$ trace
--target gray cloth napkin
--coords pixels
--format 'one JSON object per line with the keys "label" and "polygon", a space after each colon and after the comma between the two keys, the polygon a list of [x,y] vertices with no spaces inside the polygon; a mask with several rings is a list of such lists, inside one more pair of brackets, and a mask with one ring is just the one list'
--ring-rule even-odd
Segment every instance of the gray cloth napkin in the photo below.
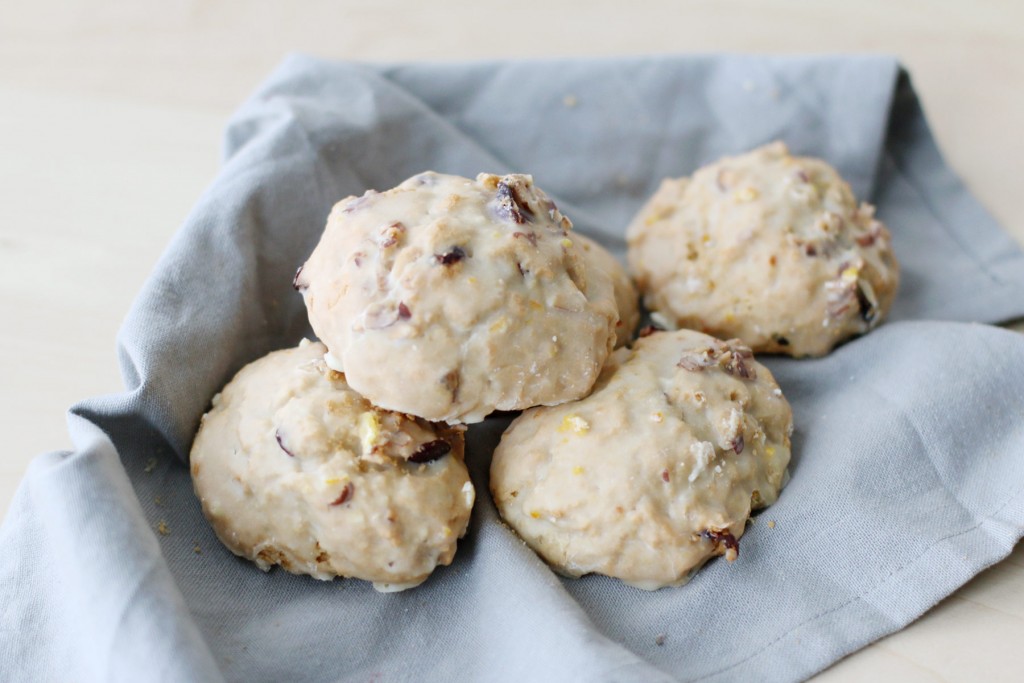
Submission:
{"label": "gray cloth napkin", "polygon": [[[658,681],[797,680],[904,626],[980,571],[1008,554],[1024,529],[1024,337],[987,325],[1024,315],[1024,256],[942,162],[907,77],[893,60],[879,57],[789,58],[710,56],[586,61],[378,66],[288,58],[233,118],[227,131],[224,169],[186,221],[132,307],[117,342],[126,392],[83,401],[68,416],[75,452],[45,454],[33,462],[0,533],[0,666],[6,680],[140,681]],[[904,280],[890,323],[818,360],[766,359],[795,409],[792,480],[778,502],[748,527],[737,562],[712,561],[686,586],[647,593],[603,577],[559,579],[501,524],[487,493],[488,459],[508,419],[493,418],[469,429],[468,460],[479,495],[472,522],[454,562],[414,591],[382,596],[360,581],[321,582],[276,570],[266,574],[224,550],[203,518],[186,467],[192,436],[211,397],[242,365],[309,333],[301,298],[290,287],[292,273],[316,243],[330,206],[347,194],[386,188],[423,169],[471,175],[481,172],[530,171],[578,226],[622,254],[624,226],[660,179],[775,139],[834,163],[891,227]]]}

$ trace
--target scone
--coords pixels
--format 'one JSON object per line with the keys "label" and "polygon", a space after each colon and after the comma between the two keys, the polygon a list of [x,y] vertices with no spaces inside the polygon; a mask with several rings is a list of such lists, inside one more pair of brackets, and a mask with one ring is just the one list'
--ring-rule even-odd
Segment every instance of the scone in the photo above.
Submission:
{"label": "scone", "polygon": [[653,318],[666,326],[697,329],[722,338],[740,338],[756,352],[782,353],[798,357],[826,355],[838,342],[876,327],[888,313],[898,288],[899,270],[887,228],[874,217],[874,207],[856,201],[847,183],[823,160],[791,156],[783,143],[777,142],[739,156],[726,158],[697,170],[690,178],[666,179],[628,227],[628,262]]}
{"label": "scone", "polygon": [[276,564],[291,572],[326,579],[342,576],[369,580],[380,591],[398,591],[422,583],[437,566],[451,563],[458,539],[465,533],[475,495],[463,459],[463,435],[460,430],[376,408],[347,385],[343,375],[327,368],[322,359],[326,349],[322,344],[303,342],[300,347],[274,352],[244,367],[213,400],[213,408],[204,416],[191,451],[191,474],[204,512],[221,541],[233,552],[266,570]]}
{"label": "scone", "polygon": [[684,583],[697,568],[714,555],[735,559],[750,511],[775,502],[783,485],[790,456],[791,409],[769,371],[753,359],[749,348],[735,340],[724,342],[695,331],[658,332],[637,341],[634,348],[615,351],[590,397],[574,403],[528,410],[512,422],[494,453],[490,475],[491,492],[502,518],[557,571],[574,578],[591,572],[615,577],[630,585],[649,590]]}
{"label": "scone", "polygon": [[639,301],[639,294],[628,273],[614,255],[594,240],[580,233],[574,233],[572,239],[581,246],[588,270],[597,269],[603,270],[611,277],[619,319],[616,328],[616,349],[631,342],[640,320]]}
{"label": "scone", "polygon": [[514,410],[578,399],[589,392],[616,340],[617,313],[611,278],[601,270],[588,268],[569,221],[526,175],[479,175],[476,180],[428,172],[413,177],[389,191],[348,198],[334,206],[320,243],[296,276],[295,285],[303,293],[312,328],[329,349],[328,365],[345,373],[350,385],[377,405],[432,420],[475,423],[494,410]]}

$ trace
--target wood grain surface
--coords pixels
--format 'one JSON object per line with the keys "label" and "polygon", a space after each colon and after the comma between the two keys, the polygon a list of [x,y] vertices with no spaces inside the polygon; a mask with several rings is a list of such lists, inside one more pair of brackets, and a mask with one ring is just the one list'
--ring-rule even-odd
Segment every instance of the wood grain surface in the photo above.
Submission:
{"label": "wood grain surface", "polygon": [[[5,443],[0,460],[0,511],[4,511],[33,455],[70,447],[63,414],[77,399],[121,390],[115,355],[115,333],[136,292],[189,209],[217,171],[220,133],[229,113],[288,51],[359,60],[445,60],[731,51],[774,53],[872,52],[898,55],[910,70],[942,150],[978,198],[1016,238],[1024,244],[1024,194],[1019,167],[1024,154],[1024,3],[1014,0],[807,1],[710,0],[609,2],[605,0],[523,0],[511,6],[461,0],[427,3],[410,0],[287,1],[196,0],[17,0],[0,4],[0,316],[0,405]],[[1020,545],[1010,557],[976,578],[908,628],[847,658],[818,677],[822,681],[1021,681],[1024,677],[1016,648],[1024,641],[1024,551]]]}

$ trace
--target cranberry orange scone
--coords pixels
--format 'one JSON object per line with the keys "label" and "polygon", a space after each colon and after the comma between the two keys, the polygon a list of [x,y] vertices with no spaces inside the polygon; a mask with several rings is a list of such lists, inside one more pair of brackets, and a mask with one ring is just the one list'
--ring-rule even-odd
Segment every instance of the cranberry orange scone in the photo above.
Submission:
{"label": "cranberry orange scone", "polygon": [[598,269],[589,269],[566,219],[527,175],[479,175],[476,180],[429,172],[414,176],[391,190],[347,198],[334,206],[319,245],[296,275],[295,286],[303,293],[312,328],[329,349],[327,361],[335,370],[344,371],[349,384],[375,404],[433,420],[474,423],[493,411],[555,404],[582,397],[590,390],[613,346],[618,318],[610,276]]}
{"label": "cranberry orange scone", "polygon": [[639,295],[629,275],[613,254],[595,241],[581,233],[574,233],[573,240],[581,246],[588,270],[601,269],[611,277],[616,305],[618,310],[619,320],[616,326],[616,347],[624,346],[632,341],[640,320]]}
{"label": "cranberry orange scone", "polygon": [[213,400],[213,408],[204,416],[191,451],[191,474],[204,512],[221,541],[233,552],[266,570],[276,563],[291,572],[323,579],[344,576],[369,580],[380,591],[402,590],[423,582],[437,565],[449,564],[467,527],[475,494],[463,461],[463,436],[460,430],[377,408],[347,386],[343,375],[327,368],[322,359],[326,347],[305,341],[297,348],[274,352],[244,367]]}
{"label": "cranberry orange scone", "polygon": [[659,332],[638,340],[633,348],[615,351],[591,395],[578,402],[528,410],[510,424],[492,458],[490,490],[503,519],[558,572],[575,577],[594,572],[614,577],[639,588],[652,589],[684,583],[698,567],[715,555],[737,558],[740,539],[751,510],[774,503],[783,485],[790,456],[791,409],[769,371],[754,360],[749,349],[736,340],[724,342],[695,331]]}
{"label": "cranberry orange scone", "polygon": [[874,207],[856,201],[847,183],[823,160],[791,156],[783,143],[777,142],[739,156],[726,158],[697,170],[691,178],[666,179],[628,227],[629,262],[647,306],[664,324],[701,330],[723,338],[739,337],[755,351],[804,356],[824,356],[839,342],[877,326],[890,309],[898,285],[899,270],[887,228],[874,217]]}

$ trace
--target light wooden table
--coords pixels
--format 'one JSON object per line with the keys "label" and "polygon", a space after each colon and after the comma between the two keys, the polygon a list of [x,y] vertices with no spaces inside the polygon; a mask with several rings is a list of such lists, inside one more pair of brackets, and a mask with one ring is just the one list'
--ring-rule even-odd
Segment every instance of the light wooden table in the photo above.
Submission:
{"label": "light wooden table", "polygon": [[[1024,214],[1020,167],[1024,152],[1024,2],[850,0],[846,2],[675,1],[525,0],[492,10],[480,1],[351,0],[310,2],[218,0],[17,0],[0,5],[0,368],[4,447],[0,462],[0,512],[5,509],[30,458],[43,451],[70,447],[62,415],[76,399],[121,390],[114,350],[114,335],[136,292],[168,240],[217,169],[220,133],[228,114],[287,51],[300,50],[327,57],[373,60],[452,59],[724,51],[769,52],[885,52],[899,55],[910,69],[942,149],[975,193],[1011,233],[1024,243]],[[1024,544],[1006,560],[979,576],[912,626],[861,651],[819,676],[822,681],[1024,681],[1018,650],[1024,640]]]}

